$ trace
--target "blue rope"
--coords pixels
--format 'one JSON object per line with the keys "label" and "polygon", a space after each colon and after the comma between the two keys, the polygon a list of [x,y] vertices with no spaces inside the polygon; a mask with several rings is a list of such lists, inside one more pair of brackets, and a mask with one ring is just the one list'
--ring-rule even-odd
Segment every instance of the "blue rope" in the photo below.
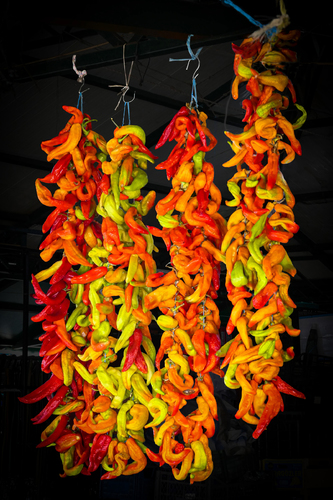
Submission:
{"label": "blue rope", "polygon": [[78,110],[80,105],[80,109],[83,114],[83,96],[82,92],[79,92],[79,95],[77,105]]}
{"label": "blue rope", "polygon": [[[182,61],[187,61],[188,63],[186,70],[187,68],[188,70],[189,63],[192,61],[196,60],[200,61],[198,57],[203,47],[201,47],[194,53],[190,45],[190,40],[193,35],[194,34],[192,34],[188,36],[186,44],[188,51],[190,55],[190,58],[181,58],[177,59],[173,58],[169,58],[169,62]],[[195,104],[194,107],[198,109],[197,92],[196,81],[196,77],[195,73],[198,71],[196,70],[192,77],[191,101],[190,106],[191,107],[193,107],[193,100]]]}
{"label": "blue rope", "polygon": [[220,0],[226,5],[228,5],[232,7],[239,12],[244,16],[253,24],[261,28],[264,26],[260,23],[260,22],[256,20],[251,16],[244,11],[230,0]]}
{"label": "blue rope", "polygon": [[128,125],[132,124],[131,123],[130,116],[130,105],[129,107],[130,101],[124,101],[124,109],[123,113],[122,126],[124,126],[125,122],[126,111],[127,109],[128,121]]}

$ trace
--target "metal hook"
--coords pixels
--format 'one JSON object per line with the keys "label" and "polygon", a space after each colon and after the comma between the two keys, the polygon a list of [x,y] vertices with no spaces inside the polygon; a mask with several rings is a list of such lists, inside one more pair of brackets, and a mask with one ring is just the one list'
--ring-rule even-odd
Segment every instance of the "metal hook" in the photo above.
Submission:
{"label": "metal hook", "polygon": [[198,57],[203,47],[201,47],[194,53],[190,45],[190,41],[193,34],[190,34],[187,39],[186,45],[191,58],[187,59],[177,59],[169,58],[169,62],[180,61],[187,61],[186,71],[187,70],[188,70],[190,62],[195,60],[196,59],[198,63],[197,67],[194,72],[192,76],[192,81],[191,100],[190,107],[192,107],[193,100],[195,103],[195,107],[198,107],[197,97],[196,80],[200,66],[200,61],[199,57]]}
{"label": "metal hook", "polygon": [[119,107],[121,100],[122,100],[125,105],[131,103],[135,98],[135,91],[133,98],[129,101],[125,101],[125,96],[129,89],[129,83],[131,75],[134,62],[132,60],[130,70],[128,76],[126,70],[125,50],[126,44],[124,44],[123,47],[123,62],[125,81],[125,85],[123,86],[119,84],[113,85],[109,85],[109,87],[121,87],[121,91],[116,95],[120,95],[120,97],[117,104],[115,108],[115,110]]}

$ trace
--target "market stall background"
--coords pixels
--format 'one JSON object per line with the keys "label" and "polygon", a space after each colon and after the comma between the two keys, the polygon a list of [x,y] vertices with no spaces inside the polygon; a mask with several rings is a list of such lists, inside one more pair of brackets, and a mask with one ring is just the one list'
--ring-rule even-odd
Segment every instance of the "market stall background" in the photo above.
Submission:
{"label": "market stall background", "polygon": [[[84,111],[96,118],[94,129],[107,138],[111,137],[116,123],[122,124],[124,106],[119,93],[126,84],[123,55],[130,86],[124,99],[130,102],[130,122],[140,125],[147,132],[147,146],[153,150],[162,132],[173,116],[191,98],[192,76],[197,67],[197,60],[187,63],[189,55],[186,45],[188,35],[192,33],[191,46],[194,53],[200,48],[200,65],[196,82],[199,106],[208,116],[210,129],[219,142],[209,158],[215,169],[215,181],[225,200],[231,198],[226,186],[232,171],[221,166],[233,155],[223,131],[239,132],[244,128],[242,100],[248,96],[245,86],[240,88],[240,97],[236,102],[229,96],[234,75],[231,43],[239,43],[255,29],[248,19],[234,9],[216,1],[155,2],[148,10],[138,3],[125,11],[122,5],[107,6],[103,9],[79,11],[69,4],[63,14],[46,12],[35,17],[24,18],[24,10],[18,18],[8,2],[2,23],[1,44],[1,189],[0,334],[2,414],[1,419],[2,442],[1,461],[6,462],[7,479],[18,477],[11,468],[19,447],[23,447],[25,456],[33,450],[40,431],[31,428],[28,409],[14,405],[19,392],[39,385],[42,376],[38,358],[40,330],[29,318],[40,309],[31,297],[30,275],[42,269],[45,264],[40,260],[38,248],[43,238],[41,226],[49,211],[36,198],[34,180],[52,170],[40,148],[41,141],[52,138],[68,119],[61,105],[75,105],[82,90]],[[329,376],[332,372],[333,349],[332,344],[332,240],[333,178],[331,164],[332,118],[331,82],[333,77],[331,51],[332,23],[322,2],[317,2],[314,11],[301,10],[291,1],[285,3],[293,28],[301,30],[302,35],[297,47],[298,62],[287,69],[298,97],[308,114],[307,121],[297,134],[302,146],[303,155],[282,169],[296,200],[294,214],[300,229],[285,248],[298,271],[290,287],[290,294],[297,305],[294,321],[302,330],[300,338],[294,343],[297,356],[288,369],[290,382],[308,394],[304,406],[288,400],[284,415],[278,418],[257,446],[261,458],[306,458],[319,455],[319,445],[327,438],[318,432],[319,416],[323,415],[329,404]],[[264,25],[280,14],[278,3],[257,1],[252,4],[239,0],[238,5]],[[226,415],[223,422],[229,431],[229,440],[222,435],[225,455],[234,456],[249,445],[246,430],[237,428],[232,442]],[[170,184],[164,172],[150,166],[147,190],[156,189],[157,201],[168,193]],[[37,456],[37,476],[43,471],[47,477],[59,472],[44,462],[51,460],[52,450]],[[222,323],[226,323],[231,309],[222,286],[218,300]],[[160,251],[154,256],[160,271],[169,261],[162,241],[155,241]],[[71,63],[74,54],[78,69],[87,71],[83,87],[79,81]],[[171,145],[156,152],[161,162],[168,156]],[[222,203],[220,212],[226,219],[232,211]],[[147,223],[156,226],[155,212],[151,210]],[[314,428],[307,429],[306,437],[302,432],[310,422],[315,422]],[[26,475],[28,479],[36,468],[35,464]],[[233,402],[224,394],[231,407]]]}

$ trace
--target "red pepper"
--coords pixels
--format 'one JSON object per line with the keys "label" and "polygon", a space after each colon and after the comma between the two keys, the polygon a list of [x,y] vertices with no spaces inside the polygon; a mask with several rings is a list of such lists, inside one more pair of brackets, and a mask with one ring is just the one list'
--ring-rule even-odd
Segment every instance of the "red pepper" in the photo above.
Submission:
{"label": "red pepper", "polygon": [[253,112],[253,105],[251,100],[249,99],[244,99],[242,102],[242,108],[245,109],[245,114],[243,119],[242,120],[243,122],[247,122]]}
{"label": "red pepper", "polygon": [[140,138],[133,134],[129,134],[130,137],[133,145],[138,146],[138,151],[146,154],[151,158],[155,160],[155,159],[159,158],[158,157],[152,154],[149,150],[143,143]]}
{"label": "red pepper", "polygon": [[37,415],[31,419],[34,423],[34,425],[45,422],[53,413],[56,408],[60,405],[66,395],[68,391],[68,387],[63,385],[63,386],[58,389],[55,395],[49,400],[47,404],[41,412]]}
{"label": "red pepper", "polygon": [[101,266],[99,267],[95,267],[88,271],[80,275],[74,276],[73,277],[71,281],[72,284],[86,284],[96,280],[105,276],[107,272],[107,268],[105,266]]}
{"label": "red pepper", "polygon": [[112,439],[109,435],[105,434],[96,434],[93,439],[92,445],[90,450],[88,470],[89,473],[93,472],[97,470],[101,462],[105,456],[108,450],[108,447]]}
{"label": "red pepper", "polygon": [[67,221],[67,216],[66,214],[62,214],[60,213],[56,218],[53,223],[50,229],[50,234],[52,233],[61,227],[62,227],[64,222]]}
{"label": "red pepper", "polygon": [[178,116],[187,116],[189,115],[189,111],[187,107],[184,106],[180,108],[180,109],[172,119],[162,134],[162,135],[155,147],[155,149],[157,149],[164,145],[169,138],[174,127],[175,122]]}
{"label": "red pepper", "polygon": [[286,231],[281,231],[272,229],[274,228],[268,223],[270,222],[266,221],[266,227],[265,225],[267,235],[270,240],[275,241],[282,243],[288,243],[289,239],[293,238],[293,233]]}
{"label": "red pepper", "polygon": [[60,213],[60,209],[59,208],[55,208],[48,216],[45,221],[42,227],[42,232],[45,233],[49,231],[53,224],[56,219]]}
{"label": "red pepper", "polygon": [[206,333],[205,337],[205,341],[208,343],[209,349],[209,353],[207,359],[206,365],[203,371],[202,370],[202,374],[207,373],[213,370],[218,364],[220,360],[220,357],[216,356],[215,354],[219,349],[221,346],[221,342],[220,335],[218,334],[210,334]]}
{"label": "red pepper", "polygon": [[68,153],[61,158],[60,158],[54,166],[52,170],[48,175],[43,178],[39,179],[42,181],[46,183],[55,183],[66,173],[67,169],[72,157],[70,153]]}
{"label": "red pepper", "polygon": [[50,280],[50,284],[52,285],[57,283],[62,280],[70,269],[71,269],[72,265],[68,260],[66,256],[65,255],[62,259],[62,263],[60,267],[55,273]]}
{"label": "red pepper", "polygon": [[272,282],[268,282],[266,286],[255,295],[252,299],[252,304],[255,309],[260,309],[265,306],[268,301],[272,296],[278,290],[278,286],[274,283]]}
{"label": "red pepper", "polygon": [[301,392],[295,389],[284,381],[278,376],[276,376],[272,381],[272,382],[279,391],[283,393],[297,397],[302,399],[306,399],[306,396]]}
{"label": "red pepper", "polygon": [[44,355],[42,361],[41,366],[41,370],[45,373],[51,373],[50,366],[60,354],[60,352],[52,355]]}
{"label": "red pepper", "polygon": [[108,193],[110,186],[110,176],[106,174],[105,173],[102,177],[102,178],[98,185],[98,188],[102,190],[103,193],[108,194]]}
{"label": "red pepper", "polygon": [[139,349],[134,361],[134,362],[136,366],[140,371],[142,373],[146,373],[148,372],[148,368],[146,362],[140,349]]}
{"label": "red pepper", "polygon": [[45,319],[51,322],[58,320],[62,318],[66,315],[70,305],[70,300],[66,298],[60,304],[56,306],[48,305],[39,313],[31,318],[32,321],[37,322],[45,320]]}
{"label": "red pepper", "polygon": [[159,463],[159,465],[160,467],[165,464],[165,463],[160,453],[156,453],[152,452],[148,447],[147,449],[146,447],[145,452],[149,459],[153,462]]}
{"label": "red pepper", "polygon": [[47,334],[43,340],[42,343],[39,353],[40,358],[41,357],[45,356],[48,351],[56,345],[58,339],[57,336],[54,331]]}
{"label": "red pepper", "polygon": [[53,306],[58,305],[65,299],[66,295],[67,295],[65,290],[60,291],[60,293],[55,296],[51,297],[44,293],[41,288],[37,280],[33,274],[32,275],[32,284],[34,288],[36,298],[40,300],[44,304]]}
{"label": "red pepper", "polygon": [[130,207],[124,216],[124,220],[128,227],[132,229],[135,232],[139,234],[149,234],[148,230],[147,230],[141,226],[134,220],[134,216],[137,215],[137,209],[134,207]]}
{"label": "red pepper", "polygon": [[200,122],[197,116],[193,115],[192,114],[191,119],[195,121],[196,126],[200,139],[202,143],[202,151],[206,151],[207,149],[207,145],[206,136],[203,130]]}
{"label": "red pepper", "polygon": [[132,365],[134,363],[138,353],[140,349],[142,338],[142,332],[140,328],[136,328],[133,333],[129,339],[129,344],[128,348],[124,365],[122,369],[122,371],[127,371]]}
{"label": "red pepper", "polygon": [[57,146],[63,144],[67,141],[69,134],[70,133],[66,130],[67,131],[62,131],[55,137],[49,140],[43,141],[41,144],[41,149],[48,154],[50,153],[54,146]]}
{"label": "red pepper", "polygon": [[220,281],[221,267],[219,262],[213,266],[212,284],[216,292],[217,291],[220,289]]}
{"label": "red pepper", "polygon": [[279,391],[273,383],[268,383],[263,385],[263,390],[268,397],[268,401],[266,402],[264,410],[260,418],[256,428],[252,435],[256,440],[267,427],[272,419],[280,412],[278,411],[283,411],[283,401]]}
{"label": "red pepper", "polygon": [[101,240],[102,242],[103,240],[103,236],[101,228],[101,224],[100,223],[96,221],[92,221],[91,223],[91,227],[96,238]]}
{"label": "red pepper", "polygon": [[59,438],[66,427],[67,423],[68,423],[69,419],[68,415],[62,415],[60,418],[56,428],[54,430],[48,437],[37,445],[36,448],[40,448],[48,446],[53,443]]}
{"label": "red pepper", "polygon": [[198,206],[198,211],[200,212],[205,211],[208,205],[209,201],[209,192],[202,188],[203,189],[198,190],[197,194]]}
{"label": "red pepper", "polygon": [[31,404],[40,401],[54,392],[61,386],[63,385],[63,381],[59,379],[59,378],[52,374],[50,378],[44,383],[39,387],[30,393],[24,396],[18,398],[20,402],[27,404]]}

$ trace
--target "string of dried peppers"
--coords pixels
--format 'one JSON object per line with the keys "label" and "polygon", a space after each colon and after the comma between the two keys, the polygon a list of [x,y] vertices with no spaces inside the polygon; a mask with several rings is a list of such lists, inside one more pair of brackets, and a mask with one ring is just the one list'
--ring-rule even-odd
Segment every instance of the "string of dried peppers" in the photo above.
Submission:
{"label": "string of dried peppers", "polygon": [[[153,256],[154,239],[141,220],[155,203],[155,192],[151,191],[144,198],[140,191],[147,183],[147,164],[157,158],[145,147],[145,134],[140,126],[129,125],[115,128],[113,139],[107,141],[92,129],[92,118],[76,108],[64,106],[64,110],[73,115],[64,128],[53,140],[42,142],[41,146],[49,161],[57,160],[50,174],[36,181],[37,196],[42,204],[54,208],[42,226],[43,233],[49,233],[40,246],[42,261],[49,262],[58,250],[63,252],[62,258],[32,278],[36,303],[45,306],[32,320],[40,323],[44,332],[39,338],[42,343],[40,351],[42,371],[51,376],[44,384],[19,400],[25,403],[34,403],[47,397],[47,405],[32,421],[36,424],[53,419],[43,432],[38,447],[53,446],[59,452],[63,466],[62,476],[89,475],[101,465],[105,472],[101,478],[106,479],[138,473],[145,467],[147,460],[144,450],[144,427],[159,411],[159,401],[152,397],[148,388],[153,375],[156,352],[149,330],[152,314],[145,306],[144,298],[152,289],[146,285],[146,280],[157,271]],[[40,283],[50,278],[50,286],[47,292],[42,291]],[[54,194],[43,185],[48,183],[57,185]]]}
{"label": "string of dried peppers", "polygon": [[[228,220],[226,233],[221,248],[226,268],[225,284],[232,309],[226,328],[228,334],[235,333],[235,337],[224,346],[219,353],[224,359],[220,368],[228,367],[225,374],[224,381],[228,388],[241,388],[241,399],[236,417],[256,426],[252,437],[258,438],[270,422],[283,408],[282,392],[303,398],[303,394],[290,387],[280,379],[279,372],[284,363],[294,357],[293,348],[283,349],[281,335],[285,332],[291,336],[298,336],[301,332],[292,326],[291,315],[296,306],[288,292],[291,279],[297,273],[284,246],[298,230],[293,211],[295,199],[280,169],[280,164],[289,164],[297,155],[301,155],[301,146],[294,133],[306,120],[306,111],[298,103],[293,85],[284,71],[285,66],[296,61],[296,53],[292,50],[301,33],[295,30],[283,30],[270,39],[245,39],[239,47],[233,44],[235,77],[232,87],[232,97],[238,99],[238,86],[245,81],[250,97],[243,100],[242,106],[245,111],[243,132],[239,134],[225,132],[235,156],[222,165],[227,168],[237,166],[237,171],[227,184],[233,199],[225,202],[228,207],[237,207]],[[293,125],[281,114],[289,107],[289,98],[302,115]]]}
{"label": "string of dried peppers", "polygon": [[[156,147],[160,147],[168,141],[176,140],[176,145],[167,159],[154,168],[161,170],[166,169],[167,178],[172,180],[172,187],[169,194],[156,205],[157,218],[163,229],[148,227],[154,236],[162,237],[170,254],[170,272],[151,275],[147,280],[154,290],[144,298],[147,309],[158,308],[161,313],[156,320],[163,332],[155,361],[156,371],[152,379],[152,385],[162,401],[167,405],[163,423],[159,420],[154,427],[154,441],[160,448],[158,461],[169,464],[176,479],[183,480],[189,475],[191,484],[209,478],[213,469],[212,454],[208,444],[215,431],[215,422],[218,418],[211,372],[223,377],[223,371],[219,368],[220,358],[217,353],[221,347],[219,310],[214,301],[220,286],[220,263],[223,257],[220,250],[226,230],[226,220],[218,213],[221,203],[221,192],[214,183],[214,167],[205,158],[207,152],[213,149],[217,141],[208,128],[205,114],[185,105],[179,110],[163,133]],[[192,412],[186,408],[189,401],[196,406]]]}

